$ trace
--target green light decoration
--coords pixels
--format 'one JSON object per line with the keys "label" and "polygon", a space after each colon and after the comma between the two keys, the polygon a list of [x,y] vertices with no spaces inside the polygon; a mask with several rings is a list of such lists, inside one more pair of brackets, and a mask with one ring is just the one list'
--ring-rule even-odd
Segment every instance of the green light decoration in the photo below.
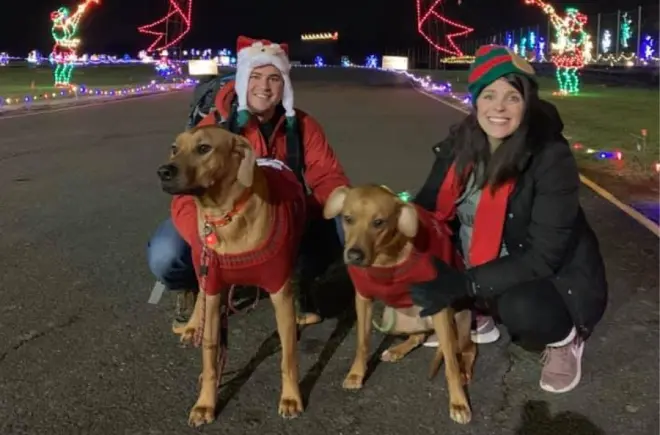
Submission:
{"label": "green light decoration", "polygon": [[77,56],[77,49],[80,44],[80,40],[77,36],[79,23],[87,10],[87,7],[92,3],[99,4],[100,0],[87,0],[83,3],[79,4],[75,13],[71,15],[68,8],[62,7],[50,14],[50,18],[52,22],[51,34],[55,42],[50,56],[52,61],[57,65],[54,71],[54,83],[55,87],[71,87],[70,82]]}
{"label": "green light decoration", "polygon": [[413,198],[412,194],[406,191],[404,191],[397,194],[397,197],[402,200],[402,201],[407,203],[411,201]]}
{"label": "green light decoration", "polygon": [[629,17],[626,11],[622,16],[621,20],[620,31],[620,39],[621,47],[625,48],[629,48],[628,42],[632,36],[632,21]]}

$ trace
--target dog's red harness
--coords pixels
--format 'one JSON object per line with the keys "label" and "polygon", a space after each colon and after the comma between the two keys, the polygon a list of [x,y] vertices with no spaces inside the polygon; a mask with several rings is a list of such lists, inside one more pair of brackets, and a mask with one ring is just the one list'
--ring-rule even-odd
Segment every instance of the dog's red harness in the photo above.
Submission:
{"label": "dog's red harness", "polygon": [[436,257],[455,267],[461,267],[460,257],[451,240],[451,232],[446,225],[437,221],[432,214],[420,207],[416,207],[419,218],[419,231],[413,242],[413,247],[410,254],[403,263],[390,267],[368,267],[348,266],[348,271],[357,292],[362,296],[369,299],[377,299],[394,308],[405,308],[414,306],[410,292],[410,284],[429,281],[435,278],[437,273],[431,258]]}

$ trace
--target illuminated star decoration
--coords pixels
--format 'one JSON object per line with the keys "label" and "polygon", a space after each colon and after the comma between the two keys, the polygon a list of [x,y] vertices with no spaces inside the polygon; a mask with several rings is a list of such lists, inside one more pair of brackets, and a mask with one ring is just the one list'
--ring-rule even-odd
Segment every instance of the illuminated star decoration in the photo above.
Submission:
{"label": "illuminated star decoration", "polygon": [[[138,27],[138,32],[150,35],[157,37],[147,49],[148,52],[159,51],[164,50],[178,43],[190,31],[191,27],[192,0],[169,0],[169,11],[165,16],[149,24]],[[158,27],[165,28],[169,20],[178,17],[183,23],[183,28],[180,34],[170,41],[162,41],[166,36],[165,31],[153,30]]]}
{"label": "illuminated star decoration", "polygon": [[[417,14],[417,29],[419,34],[432,46],[437,50],[453,56],[463,56],[463,53],[454,41],[454,38],[469,35],[474,29],[450,20],[435,10],[443,0],[434,0],[430,7],[424,12],[422,12],[422,0],[416,0]],[[425,32],[424,27],[432,17],[447,25],[447,27],[457,29],[454,31],[449,30],[449,33],[445,35],[446,46],[439,45]]]}

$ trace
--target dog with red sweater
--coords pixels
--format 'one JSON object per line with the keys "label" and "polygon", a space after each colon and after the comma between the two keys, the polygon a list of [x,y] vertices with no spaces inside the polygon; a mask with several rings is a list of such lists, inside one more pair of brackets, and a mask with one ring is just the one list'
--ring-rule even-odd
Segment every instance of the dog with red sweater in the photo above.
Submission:
{"label": "dog with red sweater", "polygon": [[[342,234],[336,223],[322,219],[322,208],[332,191],[338,187],[350,184],[320,124],[313,116],[295,107],[294,91],[290,75],[291,67],[287,45],[240,36],[237,42],[237,65],[235,78],[217,90],[212,110],[198,122],[197,127],[223,124],[232,132],[244,136],[251,145],[256,157],[276,159],[286,163],[304,185],[302,189],[306,193],[307,217],[305,234],[301,242],[297,262],[297,275],[299,295],[300,323],[306,325],[317,323],[336,314],[327,309],[326,298],[317,289],[317,279],[325,274],[329,267],[340,259]],[[149,242],[147,254],[149,266],[159,283],[155,288],[172,290],[177,296],[177,308],[173,325],[178,328],[188,321],[199,284],[194,272],[189,244],[181,237],[171,219],[167,219],[158,228]],[[347,290],[337,299],[351,301],[353,296]],[[217,74],[217,66],[209,60],[215,70],[207,72]]]}
{"label": "dog with red sweater", "polygon": [[472,369],[476,356],[476,347],[470,339],[471,314],[470,310],[459,310],[449,307],[430,317],[420,318],[420,309],[414,306],[410,290],[413,285],[438,284],[438,291],[442,291],[442,283],[434,283],[437,273],[436,267],[437,259],[460,269],[462,262],[451,241],[451,234],[446,226],[436,220],[432,214],[412,204],[405,203],[387,188],[374,185],[365,185],[352,188],[340,188],[331,195],[324,208],[324,216],[327,220],[341,215],[345,236],[344,259],[356,290],[357,344],[355,359],[343,385],[347,389],[361,389],[366,374],[372,318],[372,300],[379,300],[385,303],[395,317],[417,320],[399,322],[394,321],[396,332],[410,335],[405,342],[386,351],[381,358],[387,361],[397,361],[422,343],[431,331],[435,331],[440,340],[439,348],[431,368],[431,376],[435,375],[440,363],[444,358],[450,401],[450,418],[463,425],[471,420],[471,411],[462,385],[471,378]]}
{"label": "dog with red sweater", "polygon": [[191,247],[193,264],[200,286],[193,312],[187,324],[175,330],[184,342],[193,340],[197,346],[202,345],[202,372],[200,376],[201,389],[198,400],[190,412],[189,424],[196,427],[214,421],[218,387],[226,357],[227,297],[229,288],[234,285],[258,286],[268,292],[275,309],[277,328],[282,347],[282,392],[279,405],[279,414],[288,418],[297,416],[303,409],[299,388],[296,318],[291,280],[306,217],[306,202],[302,187],[291,170],[278,160],[257,160],[251,145],[246,139],[217,126],[195,127],[179,135],[173,145],[170,161],[159,168],[158,173],[164,191],[174,196],[171,207],[173,223],[181,236]]}

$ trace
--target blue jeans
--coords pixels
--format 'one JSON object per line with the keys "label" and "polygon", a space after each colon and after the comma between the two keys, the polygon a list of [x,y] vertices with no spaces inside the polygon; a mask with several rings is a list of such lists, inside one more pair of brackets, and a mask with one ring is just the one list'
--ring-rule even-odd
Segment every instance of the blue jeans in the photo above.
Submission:
{"label": "blue jeans", "polygon": [[[197,289],[197,281],[192,261],[191,248],[180,236],[171,219],[167,219],[159,225],[147,246],[147,258],[149,267],[154,276],[170,290]],[[298,269],[303,279],[312,279],[322,274],[329,266],[340,257],[343,249],[344,237],[343,228],[339,219],[331,220],[320,219],[309,222],[299,250]]]}

